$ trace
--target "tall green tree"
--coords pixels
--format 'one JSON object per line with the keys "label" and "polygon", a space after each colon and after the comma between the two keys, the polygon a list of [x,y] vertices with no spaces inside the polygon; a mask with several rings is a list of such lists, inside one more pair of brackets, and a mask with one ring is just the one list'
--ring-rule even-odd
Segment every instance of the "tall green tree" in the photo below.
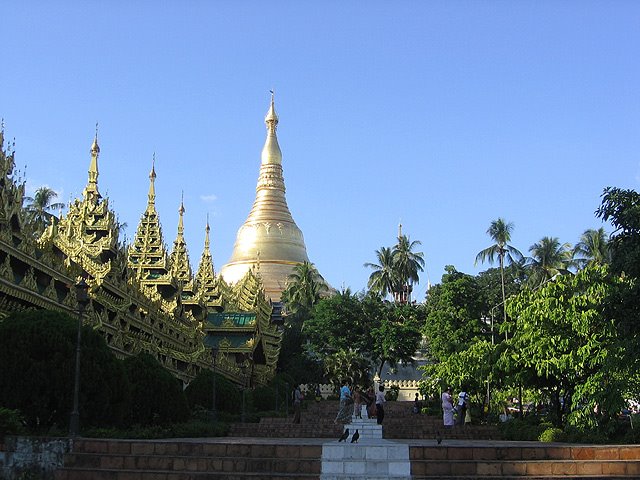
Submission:
{"label": "tall green tree", "polygon": [[305,323],[310,316],[313,308],[320,300],[324,296],[328,295],[328,286],[313,264],[309,262],[304,262],[295,266],[287,281],[288,285],[281,295],[281,301],[285,304],[287,313],[282,342],[281,353],[278,358],[278,370],[290,374],[296,381],[304,383],[313,382],[318,382],[322,380],[322,367],[319,359],[305,355],[304,347],[306,337],[303,331]]}
{"label": "tall green tree", "polygon": [[398,289],[399,282],[395,268],[393,250],[388,247],[382,247],[376,251],[377,263],[365,263],[364,266],[374,270],[370,275],[368,282],[368,289],[384,298],[388,295],[393,295]]}
{"label": "tall green tree", "polygon": [[[305,324],[304,332],[307,340],[306,346],[308,354],[315,358],[330,358],[331,371],[334,376],[336,365],[342,365],[344,359],[356,357],[366,363],[368,372],[373,367],[380,373],[386,363],[394,365],[400,362],[410,362],[413,354],[417,351],[421,338],[420,329],[425,317],[420,305],[401,305],[385,302],[377,295],[354,295],[347,290],[319,302],[313,310],[313,314]],[[354,377],[349,373],[345,370],[344,375]]]}
{"label": "tall green tree", "polygon": [[445,267],[446,272],[442,277],[441,283],[433,286],[425,303],[426,319],[423,330],[428,343],[429,353],[433,360],[444,363],[451,356],[467,348],[473,343],[481,338],[490,339],[490,334],[486,324],[481,320],[487,309],[476,277],[458,271],[451,265]]}
{"label": "tall green tree", "polygon": [[580,268],[584,268],[587,264],[592,263],[603,264],[610,263],[610,255],[607,234],[602,226],[598,229],[588,229],[583,232],[578,243],[577,242],[573,249],[574,264]]}
{"label": "tall green tree", "polygon": [[618,304],[618,297],[628,295],[633,286],[631,281],[621,276],[610,275],[608,267],[590,264],[575,275],[564,275],[535,289],[525,289],[507,303],[511,320],[508,325],[511,335],[498,362],[514,385],[524,380],[525,386],[534,387],[546,392],[552,402],[558,424],[568,421],[581,426],[595,426],[615,415],[622,407],[637,365],[637,341],[625,333],[611,308]]}
{"label": "tall green tree", "polygon": [[27,220],[33,225],[36,232],[42,232],[51,222],[54,216],[49,210],[58,210],[64,208],[64,203],[53,202],[58,196],[57,192],[47,186],[42,186],[36,190],[33,197],[25,197]]}
{"label": "tall green tree", "polygon": [[596,215],[604,221],[610,222],[614,228],[609,244],[612,257],[612,266],[614,271],[622,272],[640,279],[640,193],[633,190],[627,190],[608,186],[603,192],[601,205],[596,211]]}
{"label": "tall green tree", "polygon": [[414,283],[419,283],[419,272],[423,272],[425,263],[423,253],[414,251],[415,248],[422,244],[418,240],[411,241],[407,235],[400,234],[398,237],[398,242],[394,248],[393,255],[394,269],[398,278],[400,291],[397,292],[398,300],[402,303],[406,303],[410,301],[410,296]]}
{"label": "tall green tree", "polygon": [[282,293],[281,298],[287,307],[287,311],[294,312],[301,310],[309,313],[313,307],[322,297],[328,293],[328,287],[325,281],[318,271],[314,264],[306,261],[295,266],[287,280],[287,287]]}
{"label": "tall green tree", "polygon": [[492,265],[497,257],[501,274],[502,306],[503,304],[503,322],[506,322],[506,303],[505,282],[504,273],[506,265],[519,262],[523,256],[521,252],[516,248],[509,244],[514,226],[513,222],[507,222],[502,218],[492,221],[486,232],[495,243],[479,252],[476,257],[475,263],[488,261]]}
{"label": "tall green tree", "polygon": [[529,276],[528,281],[529,285],[534,286],[538,286],[559,274],[566,274],[570,273],[569,269],[572,264],[572,249],[570,243],[561,243],[557,237],[549,237],[545,236],[540,241],[533,244],[529,249],[531,256],[528,261]]}
{"label": "tall green tree", "polygon": [[415,251],[416,247],[421,245],[421,241],[411,241],[408,236],[399,233],[396,244],[393,248],[385,247],[375,251],[378,263],[365,263],[364,266],[374,270],[369,277],[368,286],[369,290],[385,298],[388,294],[392,296],[397,303],[405,303],[409,302],[413,284],[419,282],[419,272],[423,272],[425,263],[423,253]]}

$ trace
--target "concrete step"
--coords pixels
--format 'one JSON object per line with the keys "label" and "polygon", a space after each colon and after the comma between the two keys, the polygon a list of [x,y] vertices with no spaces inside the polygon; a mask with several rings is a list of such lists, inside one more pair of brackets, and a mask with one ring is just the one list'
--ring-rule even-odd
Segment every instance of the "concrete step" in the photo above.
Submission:
{"label": "concrete step", "polygon": [[409,449],[408,445],[377,439],[366,439],[357,444],[333,443],[324,444],[322,452],[322,469],[321,480],[361,480],[380,479],[411,480],[411,466],[409,458]]}
{"label": "concrete step", "polygon": [[300,480],[318,480],[321,470],[321,445],[313,445],[269,444],[208,443],[203,441],[134,441],[100,440],[80,440],[75,442],[73,452],[65,455],[63,468],[56,471],[55,480],[105,479],[114,480],[171,480],[252,478]]}
{"label": "concrete step", "polygon": [[228,472],[178,472],[150,471],[140,472],[136,470],[105,470],[99,471],[84,469],[57,471],[55,475],[55,480],[173,480],[244,480],[248,479],[283,480],[319,480],[318,474],[311,475],[261,472],[247,472],[239,474]]}

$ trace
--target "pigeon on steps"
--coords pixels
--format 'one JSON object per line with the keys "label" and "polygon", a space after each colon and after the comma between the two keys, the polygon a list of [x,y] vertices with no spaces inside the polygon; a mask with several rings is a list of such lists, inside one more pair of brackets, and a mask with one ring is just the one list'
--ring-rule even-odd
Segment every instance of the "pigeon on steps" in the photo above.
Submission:
{"label": "pigeon on steps", "polygon": [[338,441],[340,442],[344,441],[348,438],[349,434],[349,430],[347,427],[341,436],[340,436]]}
{"label": "pigeon on steps", "polygon": [[357,443],[359,439],[360,434],[359,433],[358,429],[357,428],[351,439],[351,443]]}

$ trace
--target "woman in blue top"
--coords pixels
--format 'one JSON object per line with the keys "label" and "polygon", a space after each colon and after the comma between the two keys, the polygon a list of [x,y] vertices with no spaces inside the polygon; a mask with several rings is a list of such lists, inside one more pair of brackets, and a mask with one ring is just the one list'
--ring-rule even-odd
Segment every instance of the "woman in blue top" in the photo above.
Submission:
{"label": "woman in blue top", "polygon": [[345,424],[351,422],[353,400],[351,395],[351,391],[346,381],[344,381],[343,385],[340,389],[340,407],[337,415],[335,421],[334,419],[334,424],[341,423]]}

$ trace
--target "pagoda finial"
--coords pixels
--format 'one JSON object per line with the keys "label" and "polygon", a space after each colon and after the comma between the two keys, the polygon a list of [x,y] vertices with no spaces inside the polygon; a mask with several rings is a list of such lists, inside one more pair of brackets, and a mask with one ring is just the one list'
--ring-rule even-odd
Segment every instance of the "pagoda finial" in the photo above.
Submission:
{"label": "pagoda finial", "polygon": [[91,158],[88,174],[88,183],[83,192],[83,196],[87,199],[97,202],[100,196],[97,185],[99,173],[98,166],[98,159],[100,151],[97,140],[98,132],[98,123],[96,123],[96,133],[90,150]]}
{"label": "pagoda finial", "polygon": [[275,135],[276,130],[279,119],[275,111],[274,100],[275,93],[273,89],[270,90],[271,95],[271,99],[269,111],[265,117],[265,123],[267,124],[267,128],[269,133]]}
{"label": "pagoda finial", "polygon": [[400,220],[398,228],[398,238],[399,240],[402,236],[402,224]]}
{"label": "pagoda finial", "polygon": [[275,111],[274,100],[274,91],[270,89],[271,96],[271,100],[269,109],[265,117],[265,123],[267,127],[267,137],[263,148],[261,157],[263,165],[281,165],[282,161],[282,155],[277,138],[276,133],[278,122],[278,117]]}
{"label": "pagoda finial", "polygon": [[211,249],[210,248],[210,229],[209,218],[209,214],[207,213],[206,221],[205,236],[205,243],[204,248],[207,250]]}
{"label": "pagoda finial", "polygon": [[155,197],[156,199],[155,190],[155,181],[156,177],[155,166],[155,153],[154,151],[152,161],[152,168],[149,175],[150,183],[148,197],[148,206],[150,207],[155,205]]}
{"label": "pagoda finial", "polygon": [[180,207],[178,211],[179,212],[178,233],[179,235],[183,235],[184,231],[183,218],[184,212],[185,214],[184,201],[184,192],[182,191],[181,199],[181,203]]}

